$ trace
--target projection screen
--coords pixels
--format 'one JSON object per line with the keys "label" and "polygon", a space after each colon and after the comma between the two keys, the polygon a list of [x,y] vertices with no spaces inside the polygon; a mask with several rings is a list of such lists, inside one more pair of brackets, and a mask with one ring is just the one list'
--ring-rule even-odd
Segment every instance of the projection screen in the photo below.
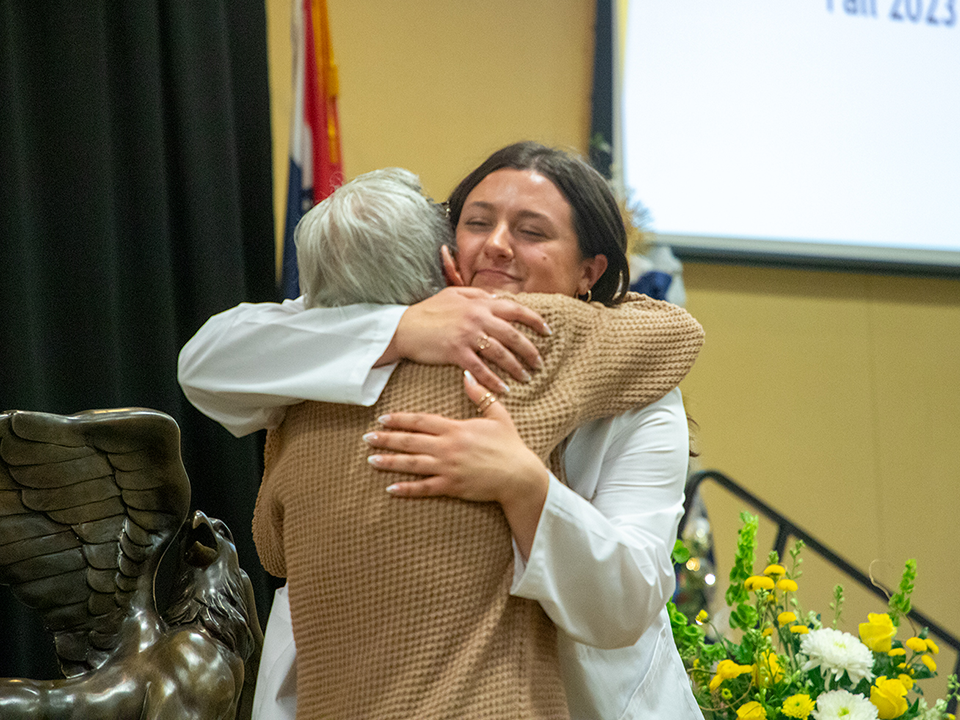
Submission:
{"label": "projection screen", "polygon": [[629,197],[649,208],[651,230],[681,255],[768,258],[845,263],[875,263],[960,274],[960,0],[621,0],[616,35],[619,39],[619,143],[622,179]]}

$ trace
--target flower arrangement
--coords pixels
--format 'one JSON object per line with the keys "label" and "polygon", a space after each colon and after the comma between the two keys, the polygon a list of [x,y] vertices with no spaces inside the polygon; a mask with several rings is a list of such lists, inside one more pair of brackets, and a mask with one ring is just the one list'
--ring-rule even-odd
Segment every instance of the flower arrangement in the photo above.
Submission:
{"label": "flower arrangement", "polygon": [[[956,675],[948,679],[948,696],[929,705],[923,697],[920,682],[937,674],[934,656],[940,651],[924,630],[903,640],[897,639],[900,622],[910,611],[910,599],[916,574],[916,562],[908,560],[897,592],[889,598],[887,613],[869,614],[866,622],[859,623],[857,636],[837,629],[843,606],[843,587],[835,587],[832,626],[824,626],[816,612],[802,613],[797,596],[803,542],[799,540],[790,552],[789,570],[773,552],[762,574],[754,574],[758,517],[744,513],[726,599],[730,612],[730,627],[740,631],[739,643],[726,638],[714,627],[709,640],[703,626],[710,623],[706,611],[701,611],[692,624],[672,603],[668,604],[674,637],[706,718],[720,720],[807,720],[956,720],[947,710],[949,699],[960,695]],[[682,563],[690,556],[679,541],[673,559]]]}

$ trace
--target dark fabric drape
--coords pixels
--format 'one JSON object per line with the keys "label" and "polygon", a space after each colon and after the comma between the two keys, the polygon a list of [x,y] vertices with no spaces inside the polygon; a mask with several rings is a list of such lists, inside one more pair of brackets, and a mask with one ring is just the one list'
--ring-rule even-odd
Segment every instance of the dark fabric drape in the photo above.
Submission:
{"label": "dark fabric drape", "polygon": [[595,40],[591,100],[591,123],[589,156],[590,164],[608,179],[612,177],[611,167],[614,153],[613,118],[615,112],[613,87],[614,79],[613,14],[614,9],[612,0],[596,0],[594,35]]}
{"label": "dark fabric drape", "polygon": [[[193,505],[228,522],[237,540],[242,564],[254,580],[262,613],[267,611],[271,588],[253,549],[249,524],[259,479],[261,437],[237,440],[189,407],[176,382],[176,362],[180,347],[209,316],[239,302],[275,299],[270,142],[264,2],[260,0],[100,1],[53,0],[41,3],[0,0],[0,408],[68,413],[95,408],[142,406],[167,412],[180,423],[184,461],[193,484]],[[0,601],[0,676],[57,677],[49,636],[4,587]]]}

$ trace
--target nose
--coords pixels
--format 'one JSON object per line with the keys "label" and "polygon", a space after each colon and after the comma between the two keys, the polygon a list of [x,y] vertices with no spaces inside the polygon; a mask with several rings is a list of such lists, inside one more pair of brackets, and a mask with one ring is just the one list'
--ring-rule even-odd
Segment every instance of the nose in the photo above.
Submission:
{"label": "nose", "polygon": [[487,237],[484,246],[484,252],[492,257],[507,258],[512,257],[512,240],[509,226],[504,221],[496,224]]}

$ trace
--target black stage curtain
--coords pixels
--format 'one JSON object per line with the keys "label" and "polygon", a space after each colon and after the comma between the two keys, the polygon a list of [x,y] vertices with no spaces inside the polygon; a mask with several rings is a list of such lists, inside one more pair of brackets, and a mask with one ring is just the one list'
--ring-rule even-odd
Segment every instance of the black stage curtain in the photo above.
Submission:
{"label": "black stage curtain", "polygon": [[593,79],[591,97],[591,137],[589,151],[589,159],[592,166],[608,179],[612,178],[613,151],[614,153],[613,121],[614,113],[619,112],[619,108],[614,108],[613,75],[614,50],[613,41],[613,17],[614,9],[612,0],[596,0],[594,33],[595,37]]}
{"label": "black stage curtain", "polygon": [[[180,423],[184,461],[193,484],[193,505],[227,522],[236,535],[242,562],[254,581],[262,614],[267,610],[273,585],[260,568],[251,539],[250,524],[260,473],[262,436],[237,440],[189,407],[176,382],[176,362],[180,347],[209,316],[240,302],[275,299],[271,161],[264,0],[195,0],[163,1],[51,0],[40,3],[0,0],[0,395],[0,408],[67,413],[96,408],[139,406],[165,411]],[[0,676],[59,677],[50,638],[5,587],[0,598]]]}

